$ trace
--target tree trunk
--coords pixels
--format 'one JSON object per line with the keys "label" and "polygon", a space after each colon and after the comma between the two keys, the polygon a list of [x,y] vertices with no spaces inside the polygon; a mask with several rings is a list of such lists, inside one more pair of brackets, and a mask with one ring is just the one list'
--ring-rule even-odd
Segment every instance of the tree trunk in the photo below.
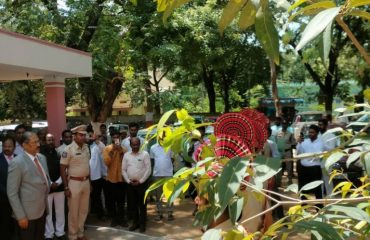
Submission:
{"label": "tree trunk", "polygon": [[279,97],[277,85],[277,77],[276,66],[273,59],[270,58],[269,60],[270,64],[271,86],[272,88],[272,95],[274,102],[276,112],[275,116],[277,117],[281,117],[282,115],[282,111]]}
{"label": "tree trunk", "polygon": [[326,115],[330,114],[331,116],[332,112],[332,108],[334,97],[334,93],[333,95],[332,91],[327,91],[326,96],[325,94],[325,98],[324,101],[325,99],[324,105],[325,103],[325,109]]}
{"label": "tree trunk", "polygon": [[153,104],[154,104],[154,115],[156,115],[160,116],[161,112],[160,95],[160,91],[159,84],[161,80],[162,80],[164,76],[163,76],[158,80],[156,75],[157,71],[156,72],[157,68],[155,67],[153,67],[152,76],[153,74],[153,83],[150,85],[153,85],[155,87],[156,91],[156,97]]}
{"label": "tree trunk", "polygon": [[214,74],[213,70],[210,70],[208,71],[206,66],[204,65],[202,66],[203,74],[203,79],[204,85],[206,89],[209,102],[209,112],[212,113],[216,113],[216,95],[214,85]]}
{"label": "tree trunk", "polygon": [[[88,111],[91,117],[91,122],[105,122],[109,116],[111,116],[113,108],[113,104],[116,98],[121,90],[123,83],[122,79],[116,73],[112,73],[110,79],[106,81],[105,85],[105,89],[103,97],[99,97],[99,96],[95,94],[95,91],[89,83],[92,80],[89,78],[80,78],[79,81],[80,85],[85,87],[84,89],[86,102],[88,106]],[[82,32],[78,29],[72,29],[66,45],[69,47],[77,49],[84,51],[88,51],[89,46],[92,39],[96,31],[96,28],[90,26],[98,26],[99,22],[104,6],[103,4],[106,0],[98,0],[93,3],[91,8],[86,14],[86,21]],[[81,35],[80,39],[77,43],[75,40],[75,35]]]}
{"label": "tree trunk", "polygon": [[226,113],[230,112],[230,108],[231,108],[230,104],[229,93],[229,89],[230,87],[228,83],[226,75],[223,72],[222,77],[222,88],[224,104],[224,112]]}
{"label": "tree trunk", "polygon": [[92,122],[98,122],[102,123],[106,122],[107,118],[111,116],[113,109],[113,104],[116,98],[120,92],[123,84],[123,78],[116,76],[111,79],[106,81],[105,88],[105,93],[103,98],[100,98],[94,94],[90,94],[94,91],[88,87],[90,78],[80,78],[79,80],[81,85],[84,86],[85,92],[85,98],[87,105],[88,110]]}

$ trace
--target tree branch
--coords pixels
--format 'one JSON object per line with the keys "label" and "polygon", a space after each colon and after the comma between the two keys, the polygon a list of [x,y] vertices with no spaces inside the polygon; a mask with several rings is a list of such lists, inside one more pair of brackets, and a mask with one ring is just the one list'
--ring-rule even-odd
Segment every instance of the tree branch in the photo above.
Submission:
{"label": "tree branch", "polygon": [[370,57],[366,51],[363,47],[358,41],[357,39],[349,28],[347,24],[343,21],[343,17],[342,16],[338,16],[334,19],[336,19],[336,21],[343,29],[347,34],[347,35],[363,57],[369,66],[370,66]]}

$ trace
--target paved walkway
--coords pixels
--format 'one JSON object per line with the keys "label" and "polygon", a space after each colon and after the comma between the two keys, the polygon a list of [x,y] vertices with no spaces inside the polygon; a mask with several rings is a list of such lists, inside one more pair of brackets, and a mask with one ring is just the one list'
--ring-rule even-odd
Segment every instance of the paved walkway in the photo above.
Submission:
{"label": "paved walkway", "polygon": [[[175,219],[172,221],[167,221],[165,217],[164,220],[157,222],[154,219],[156,215],[154,203],[149,203],[148,208],[147,229],[144,235],[138,232],[131,232],[126,229],[128,228],[116,227],[113,228],[109,227],[110,221],[99,221],[94,215],[89,215],[86,224],[87,229],[86,234],[89,240],[179,240],[200,239],[202,233],[198,227],[193,227],[193,218],[192,213],[194,209],[194,205],[191,199],[185,199],[180,202],[176,200],[174,213]],[[303,234],[297,234],[288,238],[290,240],[306,240],[310,239],[309,235]],[[287,181],[285,175],[283,178],[283,186],[285,186]],[[294,179],[294,183],[298,180]]]}
{"label": "paved walkway", "polygon": [[174,215],[175,219],[172,221],[167,221],[166,217],[161,221],[155,221],[154,219],[156,215],[155,210],[155,203],[148,203],[148,212],[147,229],[144,235],[137,231],[133,232],[128,231],[127,228],[120,227],[115,227],[113,228],[109,227],[110,221],[100,221],[93,215],[89,216],[86,223],[86,235],[89,240],[142,240],[146,239],[151,240],[174,240],[197,239],[201,237],[202,233],[199,228],[193,227],[192,225],[194,217],[192,215],[194,208],[194,206],[191,199],[185,199],[180,202],[176,200]]}

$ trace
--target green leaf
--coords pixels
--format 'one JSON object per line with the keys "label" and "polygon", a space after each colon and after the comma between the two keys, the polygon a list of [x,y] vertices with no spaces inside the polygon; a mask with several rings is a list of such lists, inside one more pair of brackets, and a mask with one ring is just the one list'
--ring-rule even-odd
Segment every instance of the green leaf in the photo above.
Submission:
{"label": "green leaf", "polygon": [[166,0],[157,0],[157,10],[158,12],[162,12],[166,10],[164,9],[166,9],[168,5],[167,6],[168,1]]}
{"label": "green leaf", "polygon": [[335,152],[331,154],[325,161],[325,167],[328,172],[329,170],[329,168],[335,163],[339,161],[342,157],[346,156],[346,154],[342,152]]}
{"label": "green leaf", "polygon": [[214,134],[210,134],[212,135],[208,136],[208,138],[210,141],[212,146],[214,146],[216,144],[217,140],[216,136]]}
{"label": "green leaf", "polygon": [[201,238],[203,240],[221,240],[222,238],[222,234],[221,236],[222,230],[220,229],[210,229],[206,231]]}
{"label": "green leaf", "polygon": [[194,172],[194,168],[183,167],[177,171],[174,175],[173,178],[179,177],[182,178],[186,177]]}
{"label": "green leaf", "polygon": [[314,221],[300,221],[294,224],[294,228],[298,228],[302,231],[315,231],[320,235],[314,234],[320,239],[319,235],[322,236],[322,239],[329,240],[338,240],[343,239],[333,227],[329,224],[324,222]]}
{"label": "green leaf", "polygon": [[176,111],[176,115],[179,121],[183,121],[188,118],[190,117],[188,113],[185,109],[181,109]]}
{"label": "green leaf", "polygon": [[170,117],[176,110],[172,110],[168,111],[165,113],[163,115],[160,119],[157,125],[157,131],[159,132],[165,125],[167,121]]}
{"label": "green leaf", "polygon": [[319,35],[333,20],[338,14],[340,10],[340,7],[335,7],[333,8],[327,9],[317,14],[307,25],[305,29],[302,34],[300,41],[296,47],[296,51],[298,51],[301,49],[309,42]]}
{"label": "green leaf", "polygon": [[237,229],[231,229],[229,230],[228,230],[224,236],[223,240],[243,240],[244,238],[244,233],[243,233]]}
{"label": "green leaf", "polygon": [[198,162],[197,162],[195,167],[198,168],[196,167],[200,167],[204,165],[205,164],[209,163],[209,162],[214,160],[214,157],[208,157],[203,160]]}
{"label": "green leaf", "polygon": [[351,0],[350,2],[349,0],[349,5],[347,6],[352,7],[357,7],[370,4],[370,0]]}
{"label": "green leaf", "polygon": [[241,157],[237,157],[232,159],[226,163],[222,172],[218,180],[217,179],[217,184],[216,188],[220,198],[219,201],[220,201],[221,211],[225,209],[228,204],[230,200],[239,189],[241,181],[245,175],[248,165],[249,161],[245,159],[239,158]]}
{"label": "green leaf", "polygon": [[298,192],[298,184],[293,184],[289,185],[285,190],[284,188],[284,192],[286,192],[290,191],[297,194]]}
{"label": "green leaf", "polygon": [[366,153],[368,154],[365,154],[363,158],[363,162],[367,175],[370,176],[370,153]]}
{"label": "green leaf", "polygon": [[167,181],[172,178],[163,178],[155,182],[146,190],[144,198],[144,202],[146,200],[147,196],[149,193],[150,192],[156,189],[161,186]]}
{"label": "green leaf", "polygon": [[359,221],[365,221],[368,223],[370,223],[370,218],[368,214],[364,211],[363,210],[356,207],[352,207],[340,205],[332,205],[326,208],[328,209],[326,210],[336,212],[341,212],[353,219],[355,219]]}
{"label": "green leaf", "polygon": [[201,154],[201,159],[205,159],[209,157],[213,157],[215,156],[214,153],[213,148],[210,147],[210,146],[204,145],[206,146],[203,146]]}
{"label": "green leaf", "polygon": [[226,28],[232,21],[243,7],[246,4],[247,0],[230,0],[224,9],[220,20],[218,24],[220,32],[223,33]]}
{"label": "green leaf", "polygon": [[350,11],[345,15],[349,15],[361,17],[365,19],[370,20],[370,13],[362,10],[354,9]]}
{"label": "green leaf", "polygon": [[316,240],[323,240],[323,238],[318,231],[311,231],[312,237],[311,239]]}
{"label": "green leaf", "polygon": [[238,198],[234,198],[232,202],[229,205],[229,214],[231,222],[235,225],[242,212],[244,203],[244,197],[240,197]]}
{"label": "green leaf", "polygon": [[302,187],[299,191],[301,193],[303,191],[305,191],[313,189],[321,185],[322,183],[323,185],[323,181],[321,180],[316,180],[318,181],[314,181],[307,184]]}
{"label": "green leaf", "polygon": [[326,65],[326,61],[328,58],[331,47],[331,43],[332,25],[332,21],[324,30],[320,37],[319,48],[320,56],[322,60],[324,65]]}
{"label": "green leaf", "polygon": [[362,152],[358,151],[356,152],[352,152],[354,153],[350,154],[346,162],[347,169],[348,167],[349,169],[350,164],[353,162],[354,162],[359,159],[362,154]]}
{"label": "green leaf", "polygon": [[182,148],[181,157],[187,162],[194,163],[194,161],[191,156],[188,155],[188,153],[192,143],[192,139],[190,138],[183,138],[182,141]]}
{"label": "green leaf", "polygon": [[295,2],[288,10],[288,12],[289,12],[293,10],[299,6],[309,0],[299,0]]}
{"label": "green leaf", "polygon": [[193,226],[209,227],[207,226],[214,220],[214,216],[217,214],[218,210],[218,208],[214,207],[210,206],[212,207],[207,207],[206,209],[202,211],[198,211],[195,217],[195,219],[193,223]]}
{"label": "green leaf", "polygon": [[184,192],[183,190],[188,188],[189,186],[189,181],[187,180],[183,180],[179,182],[174,186],[174,187],[173,191],[168,200],[171,205],[179,195],[183,192]]}
{"label": "green leaf", "polygon": [[294,14],[290,16],[288,21],[290,22],[291,21],[297,16],[303,14],[307,16],[309,15],[313,15],[313,13],[317,13],[317,9],[319,11],[321,11],[321,9],[325,9],[332,8],[336,6],[334,2],[330,1],[319,1],[319,2],[311,4],[301,9]]}
{"label": "green leaf", "polygon": [[265,182],[266,181],[278,173],[281,168],[281,159],[275,158],[267,158],[261,155],[258,155],[252,163],[252,166],[256,173],[253,177],[256,183],[256,184]]}
{"label": "green leaf", "polygon": [[257,12],[255,22],[256,36],[259,41],[269,57],[275,62],[275,64],[279,65],[279,46],[278,33],[274,25],[274,21],[273,20],[272,15],[268,8],[263,9],[261,6]]}
{"label": "green leaf", "polygon": [[255,7],[252,1],[248,1],[245,7],[242,9],[241,14],[239,20],[239,28],[242,30],[244,30],[251,26],[255,23],[256,14],[257,12]]}

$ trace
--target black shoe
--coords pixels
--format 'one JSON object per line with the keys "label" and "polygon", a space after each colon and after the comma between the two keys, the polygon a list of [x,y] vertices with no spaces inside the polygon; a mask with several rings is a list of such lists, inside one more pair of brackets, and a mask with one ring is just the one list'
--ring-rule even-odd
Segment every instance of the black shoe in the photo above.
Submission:
{"label": "black shoe", "polygon": [[64,235],[62,236],[60,236],[55,239],[59,240],[66,240],[66,236]]}
{"label": "black shoe", "polygon": [[139,232],[142,233],[144,233],[146,230],[145,226],[140,226]]}
{"label": "black shoe", "polygon": [[128,225],[126,221],[123,221],[118,224],[123,227],[128,227]]}
{"label": "black shoe", "polygon": [[115,227],[119,225],[117,222],[118,221],[112,220],[111,225],[110,223],[110,227]]}
{"label": "black shoe", "polygon": [[157,215],[154,220],[157,221],[161,221],[163,219],[163,215],[159,214],[161,215]]}
{"label": "black shoe", "polygon": [[45,240],[52,240],[52,238],[45,238]]}
{"label": "black shoe", "polygon": [[168,220],[169,221],[173,221],[174,220],[174,216],[171,214],[169,214],[168,217],[167,221]]}
{"label": "black shoe", "polygon": [[127,229],[130,231],[134,231],[139,228],[139,225],[132,225]]}

